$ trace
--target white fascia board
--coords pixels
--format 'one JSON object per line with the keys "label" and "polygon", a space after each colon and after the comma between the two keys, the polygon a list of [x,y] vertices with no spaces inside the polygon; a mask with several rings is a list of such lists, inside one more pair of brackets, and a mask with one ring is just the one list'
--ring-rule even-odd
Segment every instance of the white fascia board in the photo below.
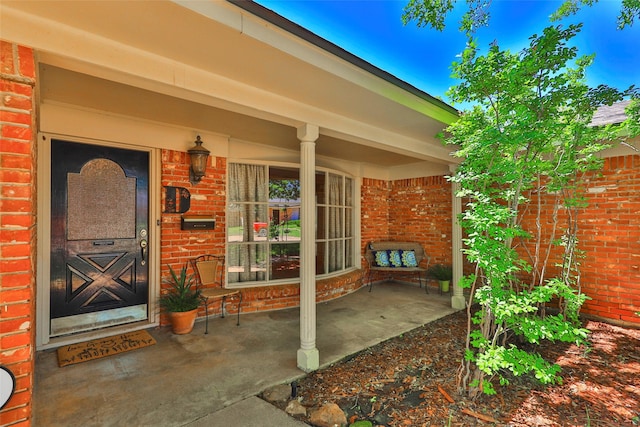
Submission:
{"label": "white fascia board", "polygon": [[370,128],[363,126],[358,129],[359,133],[347,134],[335,130],[339,127],[334,127],[331,129],[325,128],[321,128],[321,134],[340,139],[344,139],[353,142],[369,147],[376,148],[426,160],[433,161],[444,164],[459,163],[460,159],[453,157],[451,152],[455,151],[455,147],[445,146],[438,140],[434,138],[429,142],[422,140],[404,137],[395,133],[372,127]]}

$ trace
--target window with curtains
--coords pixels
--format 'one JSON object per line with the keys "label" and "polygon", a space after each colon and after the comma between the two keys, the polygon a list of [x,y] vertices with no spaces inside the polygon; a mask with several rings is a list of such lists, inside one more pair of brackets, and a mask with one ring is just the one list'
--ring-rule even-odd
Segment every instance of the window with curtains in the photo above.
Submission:
{"label": "window with curtains", "polygon": [[[287,282],[300,277],[300,205],[301,195],[298,169],[278,166],[230,163],[228,175],[227,232],[227,283],[232,286],[250,286],[263,285],[267,282]],[[353,194],[354,190],[352,177],[329,171],[316,171],[316,274],[321,275],[337,272],[354,267],[353,217],[354,213]]]}

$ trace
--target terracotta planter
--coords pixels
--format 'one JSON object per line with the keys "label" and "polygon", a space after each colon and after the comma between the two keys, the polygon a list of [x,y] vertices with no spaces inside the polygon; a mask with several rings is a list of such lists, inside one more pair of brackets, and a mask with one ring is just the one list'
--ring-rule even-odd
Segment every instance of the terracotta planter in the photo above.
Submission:
{"label": "terracotta planter", "polygon": [[191,332],[194,326],[195,320],[197,318],[198,308],[190,311],[184,312],[174,312],[168,313],[172,324],[172,332],[175,334],[187,334]]}

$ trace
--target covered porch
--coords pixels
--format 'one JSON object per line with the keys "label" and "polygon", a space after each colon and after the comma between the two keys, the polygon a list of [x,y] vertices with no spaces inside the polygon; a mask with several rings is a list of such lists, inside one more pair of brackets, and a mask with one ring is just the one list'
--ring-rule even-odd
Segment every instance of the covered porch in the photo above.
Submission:
{"label": "covered porch", "polygon": [[[269,417],[263,406],[242,402],[275,385],[289,383],[305,374],[296,367],[295,351],[299,345],[299,308],[242,315],[240,327],[236,327],[234,317],[211,320],[209,335],[204,335],[204,322],[198,322],[190,335],[173,335],[168,327],[149,329],[158,344],[131,352],[59,368],[55,350],[38,352],[36,363],[34,405],[34,425],[59,426],[154,425],[173,426],[196,425],[224,425],[225,416],[234,416],[236,425],[265,425],[252,423],[252,416]],[[344,297],[317,305],[318,346],[321,368],[366,348],[454,312],[449,295],[441,295],[436,292],[426,293],[423,287],[396,282],[385,282],[376,285],[371,293],[362,288]],[[245,410],[233,412],[237,404]]]}
{"label": "covered porch", "polygon": [[[459,230],[454,224],[457,211],[451,184],[445,179],[457,162],[435,136],[459,114],[453,107],[377,68],[253,2],[199,2],[159,1],[152,4],[133,2],[32,2],[6,1],[1,4],[2,50],[13,60],[11,74],[3,75],[19,101],[9,153],[22,160],[13,167],[21,180],[10,185],[18,196],[12,225],[20,236],[6,241],[20,250],[3,279],[12,286],[4,332],[13,341],[2,355],[18,377],[19,389],[3,413],[7,420],[30,420],[34,401],[37,425],[69,425],[59,420],[78,420],[72,424],[122,424],[108,418],[157,414],[164,421],[181,415],[175,400],[165,400],[163,384],[174,380],[175,365],[185,361],[194,372],[207,369],[204,359],[219,356],[225,347],[212,339],[187,347],[168,336],[165,341],[181,350],[169,357],[163,344],[141,351],[164,363],[148,365],[133,354],[92,364],[94,368],[57,369],[52,352],[56,347],[133,330],[157,328],[166,324],[157,304],[169,266],[183,265],[187,260],[206,253],[225,256],[234,274],[230,247],[238,242],[230,201],[232,165],[258,165],[268,172],[296,171],[300,178],[300,278],[231,283],[243,292],[242,325],[222,328],[235,345],[257,342],[240,334],[252,331],[251,312],[267,311],[267,318],[283,312],[268,310],[292,306],[292,334],[271,353],[254,355],[260,375],[273,375],[266,363],[287,363],[295,358],[288,373],[253,385],[237,384],[238,390],[263,389],[266,384],[287,380],[347,354],[334,340],[357,343],[354,352],[371,344],[333,330],[326,315],[315,316],[316,302],[338,297],[363,284],[358,281],[364,244],[379,240],[416,240],[432,255],[432,261],[453,264],[455,281],[462,273],[462,257],[458,250]],[[149,160],[137,162],[142,174],[135,174],[147,191],[138,198],[149,203],[142,221],[129,214],[135,248],[121,251],[136,256],[142,301],[133,301],[137,316],[129,322],[128,311],[117,311],[116,322],[94,322],[94,313],[76,323],[78,313],[55,313],[57,297],[77,285],[66,273],[66,262],[51,261],[66,238],[66,202],[62,192],[53,192],[51,183],[67,183],[58,178],[56,154],[67,160],[61,146],[118,152],[124,160],[141,152]],[[343,179],[350,193],[337,205],[327,196],[321,209],[339,209],[347,220],[324,227],[325,235],[316,237],[316,175]],[[210,153],[205,176],[197,184],[191,182],[189,148],[199,135]],[[340,264],[317,272],[313,247],[319,242],[327,256],[337,238],[342,246]],[[215,217],[215,230],[181,230],[182,213]],[[453,294],[442,298],[440,314],[465,305],[461,289],[454,288]],[[168,192],[190,193],[190,206],[182,211],[170,208]],[[245,391],[234,399],[220,398],[218,406],[187,411],[194,420],[252,392]],[[116,393],[92,400],[86,393],[108,393],[107,378],[126,378]],[[391,336],[402,332],[382,307],[379,311]],[[91,238],[90,248],[108,248],[113,239]],[[259,229],[246,241],[246,246],[264,244]],[[96,418],[67,409],[85,408],[92,403]],[[196,377],[201,390],[203,378],[216,378],[232,369]],[[209,399],[222,385],[212,382],[204,394]],[[131,402],[130,408],[111,408],[111,402]],[[61,318],[72,320],[70,327],[51,324]],[[100,199],[106,202],[124,200],[110,193]],[[249,223],[264,222],[265,218],[237,217]],[[61,174],[80,174],[75,165]],[[376,330],[366,323],[357,322],[357,328]],[[264,242],[279,250],[282,241]],[[187,399],[192,390],[185,389],[178,399]],[[51,206],[63,206],[58,217]],[[130,397],[147,395],[143,403]],[[130,200],[124,207],[143,206]],[[318,281],[332,281],[318,290]],[[246,207],[256,201],[242,199]],[[46,418],[47,407],[56,411]],[[251,358],[240,367],[252,366]],[[98,159],[94,151],[86,159]],[[202,339],[196,332],[190,339]]]}

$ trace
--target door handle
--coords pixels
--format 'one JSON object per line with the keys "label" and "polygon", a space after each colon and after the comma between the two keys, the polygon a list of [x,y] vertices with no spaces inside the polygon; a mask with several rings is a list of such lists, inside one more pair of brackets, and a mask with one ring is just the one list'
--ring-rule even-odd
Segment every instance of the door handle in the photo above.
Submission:
{"label": "door handle", "polygon": [[141,253],[141,264],[144,265],[146,264],[146,258],[147,242],[146,240],[142,240],[140,241]]}

